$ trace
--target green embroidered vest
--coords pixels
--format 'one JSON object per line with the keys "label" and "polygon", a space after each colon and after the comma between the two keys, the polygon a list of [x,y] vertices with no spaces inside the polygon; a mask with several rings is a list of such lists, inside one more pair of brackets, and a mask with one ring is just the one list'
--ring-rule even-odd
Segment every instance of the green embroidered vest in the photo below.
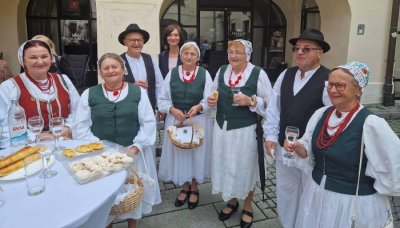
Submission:
{"label": "green embroidered vest", "polygon": [[91,132],[97,137],[102,140],[108,140],[119,144],[125,146],[131,145],[139,130],[138,104],[141,98],[141,92],[139,87],[132,84],[128,83],[128,94],[126,98],[116,103],[110,101],[105,97],[100,84],[90,88],[88,101],[91,109],[91,117],[92,121]]}
{"label": "green embroidered vest", "polygon": [[203,97],[206,79],[206,71],[203,67],[199,67],[197,74],[195,78],[192,82],[188,83],[183,82],[180,78],[179,75],[178,67],[174,67],[171,72],[170,87],[172,102],[175,108],[182,110],[183,112],[187,112],[195,105],[199,104]]}
{"label": "green embroidered vest", "polygon": [[[227,130],[237,129],[250,126],[257,123],[257,113],[250,111],[249,106],[232,106],[233,102],[233,94],[230,87],[224,83],[224,74],[227,68],[227,64],[221,67],[219,76],[218,87],[219,96],[217,105],[217,109],[216,120],[220,128],[222,129],[224,121],[227,121]],[[242,86],[240,91],[244,94],[248,96],[252,96],[256,94],[257,90],[257,84],[261,68],[255,66],[252,71],[249,78],[244,86]]]}

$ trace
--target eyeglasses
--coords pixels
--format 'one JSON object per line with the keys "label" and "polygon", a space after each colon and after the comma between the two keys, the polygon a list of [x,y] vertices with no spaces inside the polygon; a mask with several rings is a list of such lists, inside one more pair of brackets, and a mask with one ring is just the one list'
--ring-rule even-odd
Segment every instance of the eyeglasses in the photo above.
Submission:
{"label": "eyeglasses", "polygon": [[228,55],[233,55],[231,56],[235,55],[237,55],[235,56],[246,54],[244,52],[232,51],[227,51]]}
{"label": "eyeglasses", "polygon": [[144,39],[141,38],[137,39],[124,39],[131,43],[143,43],[144,41]]}
{"label": "eyeglasses", "polygon": [[294,53],[298,53],[301,49],[302,53],[307,54],[312,50],[322,50],[321,48],[309,47],[304,47],[302,48],[294,46],[293,48],[292,46],[292,50]]}
{"label": "eyeglasses", "polygon": [[346,89],[347,85],[346,83],[331,83],[327,81],[325,81],[325,87],[328,89],[332,89],[334,85],[336,89],[338,91],[342,91]]}

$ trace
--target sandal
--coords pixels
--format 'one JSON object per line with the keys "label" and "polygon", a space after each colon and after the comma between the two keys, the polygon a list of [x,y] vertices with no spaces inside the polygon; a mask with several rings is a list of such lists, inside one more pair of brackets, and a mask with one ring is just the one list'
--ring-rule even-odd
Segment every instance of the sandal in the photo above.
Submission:
{"label": "sandal", "polygon": [[[188,190],[186,190],[182,189],[178,195],[175,201],[175,206],[178,207],[182,206],[186,201],[187,200],[190,193],[190,189]],[[184,200],[179,200],[179,195],[182,193],[186,195],[186,196]]]}

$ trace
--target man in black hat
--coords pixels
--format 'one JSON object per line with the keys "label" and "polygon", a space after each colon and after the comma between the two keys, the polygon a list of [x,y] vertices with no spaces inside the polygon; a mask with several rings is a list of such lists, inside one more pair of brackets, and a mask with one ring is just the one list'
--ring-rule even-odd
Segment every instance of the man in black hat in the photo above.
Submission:
{"label": "man in black hat", "polygon": [[141,52],[145,43],[149,40],[149,34],[147,31],[140,29],[137,24],[129,24],[125,31],[121,32],[118,37],[119,42],[123,45],[127,47],[127,51],[121,55],[125,62],[128,73],[125,77],[125,81],[133,83],[147,90],[149,98],[154,111],[156,107],[157,94],[158,95],[162,85],[163,78],[158,66],[154,61],[152,57],[148,54]]}
{"label": "man in black hat", "polygon": [[287,126],[293,126],[299,129],[298,139],[303,135],[308,121],[312,114],[320,107],[331,104],[325,88],[325,83],[328,79],[329,70],[320,64],[320,60],[324,53],[329,52],[330,46],[325,40],[322,33],[316,29],[307,29],[302,32],[298,38],[289,39],[289,43],[293,45],[292,49],[295,57],[296,66],[289,68],[281,73],[274,86],[273,91],[273,95],[267,107],[266,114],[266,120],[263,126],[264,132],[266,153],[270,156],[276,156],[276,187],[278,215],[281,223],[284,228],[290,228],[294,227],[303,186],[302,185],[305,174],[298,166],[295,155],[284,150],[283,145],[285,138],[285,130]]}

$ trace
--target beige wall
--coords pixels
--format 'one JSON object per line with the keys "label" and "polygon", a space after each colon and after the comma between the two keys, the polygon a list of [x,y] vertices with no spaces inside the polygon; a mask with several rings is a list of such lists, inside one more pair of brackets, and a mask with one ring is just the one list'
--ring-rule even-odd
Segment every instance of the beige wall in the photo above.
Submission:
{"label": "beige wall", "polygon": [[[0,27],[2,31],[0,33],[0,52],[3,52],[4,58],[9,64],[11,71],[15,74],[19,72],[19,64],[17,58],[17,50],[20,43],[26,38],[25,19],[26,6],[23,11],[23,20],[22,22],[18,16],[22,13],[18,11],[20,8],[19,4],[23,5],[27,5],[27,1],[9,0],[2,0],[0,10]],[[22,31],[21,31],[20,27],[23,27]]]}

